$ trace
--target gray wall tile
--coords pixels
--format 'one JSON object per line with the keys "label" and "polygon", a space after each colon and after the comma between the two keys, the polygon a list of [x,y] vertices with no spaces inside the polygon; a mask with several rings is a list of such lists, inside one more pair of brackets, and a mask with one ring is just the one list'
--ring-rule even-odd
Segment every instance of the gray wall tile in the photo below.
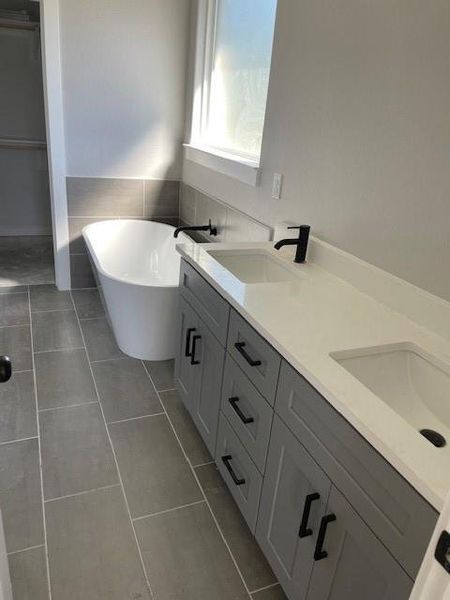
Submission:
{"label": "gray wall tile", "polygon": [[214,242],[223,242],[224,240],[226,225],[226,207],[202,193],[197,192],[196,211],[196,224],[202,225],[207,224],[210,218],[212,222],[212,225],[217,228],[217,236],[206,236],[209,241]]}
{"label": "gray wall tile", "polygon": [[271,240],[272,229],[259,223],[239,212],[227,206],[227,217],[225,237],[225,242],[262,242]]}
{"label": "gray wall tile", "polygon": [[137,549],[120,487],[99,490],[53,502],[46,503],[46,515],[48,534],[48,547],[53,600],[120,600],[129,599],[150,600]]}
{"label": "gray wall tile", "polygon": [[30,327],[28,326],[22,326],[6,327],[0,328],[0,354],[8,355],[11,359],[13,365],[13,369],[17,371],[28,370],[32,369],[31,338]]}
{"label": "gray wall tile", "polygon": [[96,287],[96,281],[87,255],[79,254],[70,255],[71,281],[71,286],[73,289],[86,288],[92,288]]}
{"label": "gray wall tile", "polygon": [[144,198],[144,217],[151,217],[166,216],[179,217],[179,193],[180,185],[179,181],[159,180],[146,180],[144,184],[145,193]]}
{"label": "gray wall tile", "polygon": [[33,373],[29,371],[21,373],[14,373],[10,380],[0,386],[0,405],[1,409],[0,430],[0,442],[20,439],[37,436],[36,419],[36,409]]}
{"label": "gray wall tile", "polygon": [[72,308],[72,310],[63,310],[44,312],[32,313],[34,351],[43,351],[76,348],[80,348],[83,344],[81,334],[75,312]]}
{"label": "gray wall tile", "polygon": [[143,201],[144,185],[141,179],[89,178],[67,177],[68,210],[69,216],[95,217],[134,216],[143,216]]}
{"label": "gray wall tile", "polygon": [[87,251],[85,243],[82,237],[82,229],[86,226],[93,223],[104,220],[110,220],[104,217],[103,218],[93,217],[74,217],[72,216],[68,218],[69,224],[69,248],[70,254],[85,254]]}
{"label": "gray wall tile", "polygon": [[49,600],[45,548],[42,546],[13,554],[8,557],[13,596],[15,600]]}
{"label": "gray wall tile", "polygon": [[182,184],[180,194],[180,219],[189,224],[194,224],[196,221],[196,191],[191,187],[185,184]]}

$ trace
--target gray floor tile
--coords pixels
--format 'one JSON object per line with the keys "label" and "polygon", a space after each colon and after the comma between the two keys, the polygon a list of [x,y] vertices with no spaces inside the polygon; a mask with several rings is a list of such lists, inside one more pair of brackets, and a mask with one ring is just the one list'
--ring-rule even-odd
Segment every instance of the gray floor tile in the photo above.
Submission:
{"label": "gray floor tile", "polygon": [[157,390],[160,391],[173,389],[175,388],[174,377],[174,360],[168,360],[166,361],[144,361],[147,369]]}
{"label": "gray floor tile", "polygon": [[20,439],[37,436],[36,415],[36,406],[34,388],[34,381],[32,371],[18,373],[13,373],[12,377],[7,383],[3,383],[0,387],[0,442]]}
{"label": "gray floor tile", "polygon": [[215,516],[239,567],[249,589],[253,591],[277,582],[276,578],[255,540],[214,464],[197,467],[196,473]]}
{"label": "gray floor tile", "polygon": [[14,327],[8,327],[0,328],[0,355],[8,355],[11,359],[14,371],[19,371],[32,369],[31,338],[29,326],[16,326]]}
{"label": "gray floor tile", "polygon": [[201,500],[202,495],[165,416],[154,416],[110,425],[109,427],[132,516],[136,517],[157,512]]}
{"label": "gray floor tile", "polygon": [[75,312],[74,310],[59,310],[61,311],[33,313],[32,318],[34,348],[35,352],[63,349],[78,348],[83,346],[82,339]]}
{"label": "gray floor tile", "polygon": [[248,595],[206,505],[202,503],[134,522],[146,569],[156,598],[160,600],[248,600]]}
{"label": "gray floor tile", "polygon": [[16,325],[29,325],[29,308],[28,293],[22,293],[20,294],[0,294],[0,327]]}
{"label": "gray floor tile", "polygon": [[20,293],[27,292],[29,288],[25,285],[7,286],[2,286],[0,283],[0,294]]}
{"label": "gray floor tile", "polygon": [[98,404],[88,405],[40,412],[41,447],[43,466],[44,494],[45,499],[55,498],[87,490],[118,483],[118,475],[100,409]]}
{"label": "gray floor tile", "polygon": [[74,308],[70,296],[70,292],[66,291],[59,291],[55,285],[49,284],[51,285],[38,285],[30,286],[30,300],[32,312],[39,311],[70,309]]}
{"label": "gray floor tile", "polygon": [[42,544],[44,540],[42,512],[42,503],[40,483],[38,443],[37,439],[29,440],[0,445],[0,504],[2,512],[6,541],[7,551],[11,552]]}
{"label": "gray floor tile", "polygon": [[288,600],[282,589],[280,585],[277,585],[271,588],[252,594],[252,600]]}
{"label": "gray floor tile", "polygon": [[46,503],[46,515],[48,535],[48,547],[53,600],[150,600],[135,542],[120,487],[105,489],[52,502]]}
{"label": "gray floor tile", "polygon": [[123,357],[125,356],[118,347],[113,334],[106,317],[97,318],[81,321],[81,325],[89,357],[91,361],[98,360],[106,360]]}
{"label": "gray floor tile", "polygon": [[193,466],[202,464],[213,460],[190,415],[183,403],[177,391],[171,391],[159,393],[161,400],[168,414],[183,447],[184,450]]}
{"label": "gray floor tile", "polygon": [[8,556],[9,562],[10,574],[14,600],[49,600],[45,551],[44,546],[24,551]]}
{"label": "gray floor tile", "polygon": [[38,404],[40,409],[59,407],[92,402],[97,400],[95,388],[85,349],[76,350],[62,350],[51,352],[47,352],[35,355],[36,376],[38,396]]}
{"label": "gray floor tile", "polygon": [[90,289],[80,290],[73,290],[72,295],[78,315],[80,319],[92,318],[104,316],[104,309],[101,301],[99,292],[95,287]]}

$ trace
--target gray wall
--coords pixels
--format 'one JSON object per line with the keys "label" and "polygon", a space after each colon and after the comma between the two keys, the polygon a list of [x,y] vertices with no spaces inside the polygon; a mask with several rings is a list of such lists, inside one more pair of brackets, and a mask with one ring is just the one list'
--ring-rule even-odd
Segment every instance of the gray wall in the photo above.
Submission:
{"label": "gray wall", "polygon": [[[279,0],[279,6],[262,158],[263,174],[261,186],[253,188],[188,161],[184,162],[184,181],[271,226],[282,220],[311,223],[315,235],[421,287],[450,300],[450,278],[448,274],[450,251],[450,138],[449,116],[450,96],[450,3],[446,0],[379,0],[372,2],[357,0]],[[285,174],[282,200],[270,198],[273,172]]]}

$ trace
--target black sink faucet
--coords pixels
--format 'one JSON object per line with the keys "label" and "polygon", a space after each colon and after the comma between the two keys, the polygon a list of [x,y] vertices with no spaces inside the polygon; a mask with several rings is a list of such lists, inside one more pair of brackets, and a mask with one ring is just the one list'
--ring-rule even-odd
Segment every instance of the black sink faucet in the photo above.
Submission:
{"label": "black sink faucet", "polygon": [[273,247],[278,250],[284,246],[289,245],[296,245],[297,247],[294,262],[297,263],[305,263],[310,230],[310,225],[301,225],[299,226],[288,227],[288,229],[299,229],[299,234],[298,238],[290,239],[284,239],[277,242]]}
{"label": "black sink faucet", "polygon": [[208,225],[200,226],[183,226],[176,228],[175,232],[174,233],[174,237],[177,238],[180,232],[187,231],[206,231],[210,234],[208,235],[216,236],[217,234],[217,229],[216,227],[212,227],[211,223],[211,219],[209,219],[209,223]]}

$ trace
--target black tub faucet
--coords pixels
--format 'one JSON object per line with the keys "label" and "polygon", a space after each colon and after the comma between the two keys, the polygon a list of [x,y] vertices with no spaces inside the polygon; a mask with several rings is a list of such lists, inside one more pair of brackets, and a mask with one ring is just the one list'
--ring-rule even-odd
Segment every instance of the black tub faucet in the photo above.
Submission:
{"label": "black tub faucet", "polygon": [[294,261],[296,263],[305,263],[310,230],[310,225],[302,225],[298,226],[287,227],[289,229],[299,229],[299,234],[298,238],[288,239],[284,239],[277,242],[273,247],[278,250],[284,246],[289,245],[296,245],[297,247],[295,256]]}
{"label": "black tub faucet", "polygon": [[217,234],[217,229],[216,227],[212,227],[211,220],[210,218],[209,220],[209,224],[208,225],[200,226],[183,226],[176,228],[174,233],[174,237],[177,238],[180,232],[187,231],[206,231],[210,234],[208,235],[216,236]]}

